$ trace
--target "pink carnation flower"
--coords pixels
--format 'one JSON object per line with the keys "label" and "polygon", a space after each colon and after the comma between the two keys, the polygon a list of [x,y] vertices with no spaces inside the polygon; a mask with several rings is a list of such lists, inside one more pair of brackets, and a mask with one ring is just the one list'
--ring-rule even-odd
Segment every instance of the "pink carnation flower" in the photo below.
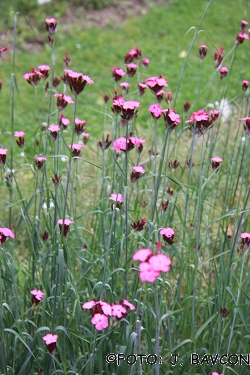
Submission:
{"label": "pink carnation flower", "polygon": [[151,104],[148,109],[151,114],[152,114],[153,118],[158,119],[163,115],[163,113],[161,105],[157,104]]}
{"label": "pink carnation flower", "polygon": [[111,316],[115,317],[119,319],[120,319],[125,315],[127,314],[127,311],[125,307],[120,304],[114,304],[113,303],[112,308]]}
{"label": "pink carnation flower", "polygon": [[142,248],[137,251],[136,251],[132,257],[133,260],[138,260],[142,262],[144,262],[148,260],[150,256],[154,256],[152,255],[154,254],[152,250],[148,248]]}
{"label": "pink carnation flower", "polygon": [[70,219],[65,219],[63,223],[63,219],[58,219],[59,230],[61,234],[63,229],[63,233],[64,237],[67,237],[68,233],[70,229],[70,225],[75,223]]}
{"label": "pink carnation flower", "polygon": [[217,170],[222,162],[223,162],[223,159],[219,157],[213,157],[210,159],[212,164],[212,168],[213,170]]}
{"label": "pink carnation flower", "polygon": [[42,338],[45,343],[50,354],[53,354],[55,352],[56,348],[56,344],[58,340],[58,335],[56,334],[47,334],[47,335],[42,337]]}
{"label": "pink carnation flower", "polygon": [[95,325],[95,328],[100,331],[108,327],[108,317],[106,315],[97,313],[97,314],[94,315],[91,320],[92,324]]}
{"label": "pink carnation flower", "polygon": [[126,74],[123,70],[123,69],[116,67],[111,68],[110,69],[112,72],[112,76],[115,81],[117,81],[121,80],[122,77]]}
{"label": "pink carnation flower", "polygon": [[44,293],[40,290],[31,290],[30,292],[32,295],[32,304],[36,304],[36,305],[43,299],[44,295]]}
{"label": "pink carnation flower", "polygon": [[122,194],[118,193],[119,194],[114,193],[112,194],[111,195],[109,199],[114,201],[117,202],[123,203],[124,200]]}
{"label": "pink carnation flower", "polygon": [[160,234],[162,235],[164,240],[169,244],[170,244],[170,245],[174,243],[174,238],[175,234],[174,230],[170,227],[166,227],[168,228],[164,228],[160,230]]}
{"label": "pink carnation flower", "polygon": [[162,87],[168,87],[167,81],[161,76],[157,77],[154,76],[146,79],[146,83],[150,89],[153,93],[153,94],[157,95],[158,92],[164,88]]}
{"label": "pink carnation flower", "polygon": [[15,238],[15,235],[14,234],[10,229],[6,228],[0,228],[0,245],[1,245],[6,241],[7,237],[14,238]]}

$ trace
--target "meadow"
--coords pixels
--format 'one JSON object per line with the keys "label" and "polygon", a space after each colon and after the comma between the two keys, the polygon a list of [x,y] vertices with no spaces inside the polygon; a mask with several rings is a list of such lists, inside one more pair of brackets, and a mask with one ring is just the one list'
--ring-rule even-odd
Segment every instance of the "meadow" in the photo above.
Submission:
{"label": "meadow", "polygon": [[74,7],[67,24],[69,11],[64,2],[32,9],[18,8],[18,1],[9,2],[4,9],[5,19],[1,20],[0,73],[0,252],[0,374],[99,374],[248,375],[250,366],[249,278],[250,212],[249,142],[250,134],[249,95],[250,91],[248,1],[171,1],[166,3],[145,2],[141,16],[134,18],[130,11],[122,24],[107,23],[102,29],[95,25],[84,29],[84,9]]}

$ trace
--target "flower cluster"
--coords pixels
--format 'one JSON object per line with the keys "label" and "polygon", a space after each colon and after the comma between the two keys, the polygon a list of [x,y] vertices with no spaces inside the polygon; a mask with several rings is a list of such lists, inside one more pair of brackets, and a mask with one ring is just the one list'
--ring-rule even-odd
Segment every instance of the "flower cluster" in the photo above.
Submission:
{"label": "flower cluster", "polygon": [[143,146],[143,142],[144,144],[145,140],[140,138],[134,137],[133,138],[132,133],[128,139],[124,136],[120,138],[118,138],[113,142],[113,146],[116,152],[124,151],[126,152],[132,150],[135,146],[137,147],[139,152],[142,152]]}
{"label": "flower cluster", "polygon": [[135,310],[135,306],[126,300],[122,299],[119,303],[115,303],[111,306],[109,303],[102,301],[90,301],[83,304],[82,307],[83,309],[87,309],[91,312],[92,317],[91,321],[97,330],[101,330],[108,327],[108,317],[110,316],[119,320],[126,316],[130,311]]}
{"label": "flower cluster", "polygon": [[171,262],[170,258],[165,255],[160,253],[161,248],[161,244],[157,242],[158,254],[154,254],[152,250],[148,248],[142,248],[135,252],[132,258],[133,260],[137,260],[141,262],[139,265],[139,269],[140,273],[139,276],[141,281],[154,282],[161,273],[162,272],[168,272],[170,268]]}
{"label": "flower cluster", "polygon": [[203,134],[213,126],[215,121],[218,119],[220,111],[216,110],[212,110],[208,112],[208,113],[203,110],[205,109],[201,109],[197,112],[193,112],[190,117],[191,118],[185,122],[190,124],[189,129],[197,135],[199,136]]}

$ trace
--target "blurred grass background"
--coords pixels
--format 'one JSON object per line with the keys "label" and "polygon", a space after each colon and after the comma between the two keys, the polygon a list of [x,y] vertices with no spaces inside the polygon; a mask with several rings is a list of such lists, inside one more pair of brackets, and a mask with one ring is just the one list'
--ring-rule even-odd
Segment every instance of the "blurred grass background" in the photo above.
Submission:
{"label": "blurred grass background", "polygon": [[[179,0],[159,1],[142,0],[134,3],[139,7],[141,16],[135,16],[130,2],[125,1],[93,0],[53,1],[39,6],[36,1],[14,1],[2,0],[1,5],[0,33],[2,46],[6,45],[8,49],[0,58],[0,77],[4,83],[0,94],[1,110],[0,131],[0,147],[6,147],[6,131],[10,117],[10,74],[14,70],[17,87],[15,98],[15,130],[36,129],[38,124],[33,89],[21,76],[32,68],[42,64],[51,65],[51,50],[47,40],[44,21],[46,17],[55,17],[58,22],[58,30],[56,36],[56,76],[62,75],[64,67],[63,59],[67,50],[71,59],[70,69],[83,72],[94,80],[95,85],[88,87],[79,97],[80,106],[76,117],[87,119],[88,130],[93,137],[100,138],[103,128],[103,95],[107,92],[111,97],[114,89],[109,68],[115,66],[124,67],[123,55],[137,45],[142,51],[143,57],[149,57],[151,62],[146,72],[140,70],[140,81],[144,81],[148,76],[161,75],[168,80],[169,90],[175,93],[183,64],[194,33],[193,27],[197,27],[208,1]],[[209,47],[208,54],[202,65],[200,90],[201,92],[214,72],[213,58],[214,48],[225,47],[225,57],[232,48],[242,19],[247,19],[248,0],[212,1],[202,24],[202,29],[197,38],[187,64],[176,103],[177,112],[182,113],[184,101],[189,100],[192,104],[196,101],[200,63],[198,48],[200,44],[205,44]],[[237,105],[237,100],[242,97],[241,79],[250,79],[249,67],[249,41],[245,41],[243,45],[238,46],[233,67],[229,77],[220,82],[219,73],[216,84],[221,86],[221,96],[228,83],[227,99]],[[197,110],[206,105],[209,101],[220,100],[220,97],[214,98],[214,82],[211,82],[193,109]],[[17,11],[17,31],[15,64],[13,68],[13,11]],[[88,8],[99,9],[113,5],[113,9],[107,8],[105,13],[95,16],[96,21],[91,23]],[[113,21],[119,16],[119,6],[127,7],[127,17],[117,22]],[[153,102],[151,93],[146,92],[142,100],[144,107]],[[137,122],[140,127],[147,127],[149,117],[138,116]],[[131,79],[130,98],[134,98],[137,82],[135,77]],[[100,28],[102,14],[110,18],[105,27]],[[42,85],[38,85],[38,95],[42,104],[44,94]],[[72,118],[72,108],[67,108],[65,116]],[[231,56],[222,64],[229,67]],[[57,89],[60,94],[63,90],[62,82]],[[111,129],[108,124],[105,130]],[[108,105],[108,110],[111,105],[111,100]]]}

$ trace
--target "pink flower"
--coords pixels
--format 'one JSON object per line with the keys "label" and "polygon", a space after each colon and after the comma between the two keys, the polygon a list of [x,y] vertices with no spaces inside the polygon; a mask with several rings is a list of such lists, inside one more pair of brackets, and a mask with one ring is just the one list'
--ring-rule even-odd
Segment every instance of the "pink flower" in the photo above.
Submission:
{"label": "pink flower", "polygon": [[119,319],[120,319],[124,316],[127,315],[127,311],[125,307],[120,304],[114,304],[113,303],[112,308],[111,316],[113,316]]}
{"label": "pink flower", "polygon": [[208,48],[207,46],[203,44],[204,45],[200,45],[199,50],[199,54],[201,59],[204,59],[206,57]]}
{"label": "pink flower", "polygon": [[157,77],[151,77],[146,79],[146,83],[150,89],[153,93],[153,94],[157,95],[158,92],[164,88],[162,87],[168,87],[167,81],[161,76]]}
{"label": "pink flower", "polygon": [[41,169],[44,163],[47,159],[46,157],[38,156],[34,156],[34,157],[36,160],[36,165],[38,169]]}
{"label": "pink flower", "polygon": [[75,157],[79,157],[81,154],[81,149],[83,146],[84,145],[80,144],[76,143],[78,144],[71,144],[73,145],[69,144],[68,146],[71,150],[72,148],[72,155],[73,159]]}
{"label": "pink flower", "polygon": [[92,324],[95,325],[95,328],[100,331],[108,327],[108,317],[106,315],[97,313],[97,314],[94,315],[91,320]]}
{"label": "pink flower", "polygon": [[128,63],[130,64],[126,64],[127,68],[127,74],[129,77],[133,77],[135,74],[138,67],[138,65],[133,63]]}
{"label": "pink flower", "polygon": [[241,249],[243,250],[247,250],[250,245],[250,233],[244,232],[245,233],[241,233]]}
{"label": "pink flower", "polygon": [[151,104],[148,109],[151,114],[152,114],[153,118],[158,119],[163,115],[162,107],[158,104]]}
{"label": "pink flower", "polygon": [[146,262],[142,262],[141,264],[140,262],[139,268],[140,272],[139,276],[141,281],[154,282],[160,274],[162,272],[153,270],[152,266],[148,263]]}
{"label": "pink flower", "polygon": [[120,85],[122,88],[124,94],[127,94],[128,93],[130,84],[127,82],[121,82]]}
{"label": "pink flower", "polygon": [[170,268],[171,262],[170,258],[163,254],[158,254],[151,256],[148,262],[151,266],[154,271],[168,272]]}
{"label": "pink flower", "polygon": [[17,131],[14,133],[14,137],[16,137],[20,139],[16,140],[17,145],[21,148],[23,147],[25,142],[24,139],[24,135],[27,134],[23,131]]}
{"label": "pink flower", "polygon": [[57,98],[57,106],[60,111],[62,111],[67,105],[68,104],[74,104],[74,102],[71,97],[63,94],[54,94],[53,96]]}
{"label": "pink flower", "polygon": [[[245,121],[245,125],[243,125],[244,127],[245,132],[250,136],[250,117],[247,117],[243,118],[239,118],[240,121]],[[1,157],[1,152],[0,155]]]}
{"label": "pink flower", "polygon": [[86,120],[81,120],[77,118],[75,118],[75,123],[74,132],[78,135],[79,135],[85,130],[86,126]]}
{"label": "pink flower", "polygon": [[203,134],[213,126],[217,118],[218,120],[219,114],[220,112],[217,110],[213,110],[208,113],[207,113],[202,109],[201,109],[197,112],[193,112],[189,120],[186,121],[186,123],[190,123],[191,124],[189,128],[190,130],[199,136]]}
{"label": "pink flower", "polygon": [[139,102],[137,101],[124,101],[121,106],[122,108],[122,116],[121,114],[122,119],[126,121],[130,121],[134,119],[136,116],[138,112],[137,109],[138,108],[141,106]]}
{"label": "pink flower", "polygon": [[122,194],[118,193],[119,194],[113,193],[109,198],[109,199],[114,201],[115,202],[123,203],[124,200]]}
{"label": "pink flower", "polygon": [[142,248],[137,251],[136,251],[132,257],[133,260],[138,260],[142,262],[144,262],[146,261],[154,254],[152,250],[148,248]]}
{"label": "pink flower", "polygon": [[241,20],[241,23],[240,30],[243,31],[245,27],[246,25],[247,27],[248,23],[246,20]]}
{"label": "pink flower", "polygon": [[250,83],[248,80],[242,80],[242,90],[244,93],[247,89]]}
{"label": "pink flower", "polygon": [[90,77],[81,73],[75,72],[71,70],[64,69],[64,70],[67,74],[67,80],[69,84],[71,90],[73,94],[73,95],[77,96],[78,95],[82,92],[85,87],[86,84],[93,84],[94,82]]}
{"label": "pink flower", "polygon": [[133,168],[134,172],[133,170],[131,174],[131,179],[132,183],[133,183],[140,178],[141,174],[144,174],[146,172],[142,166],[134,166]]}
{"label": "pink flower", "polygon": [[113,142],[113,146],[116,152],[125,151],[129,151],[133,149],[135,145],[128,139],[125,138],[127,137],[120,137],[122,138],[118,138]]}
{"label": "pink flower", "polygon": [[169,244],[172,245],[174,242],[174,238],[175,234],[174,230],[170,227],[166,227],[168,228],[164,228],[160,230],[160,234],[162,235],[164,240]]}
{"label": "pink flower", "polygon": [[50,67],[47,65],[39,65],[38,68],[40,71],[40,73],[42,73],[44,79],[47,79],[49,77],[49,73]]}
{"label": "pink flower", "polygon": [[56,344],[58,340],[58,335],[56,334],[47,334],[47,335],[42,337],[42,338],[45,343],[50,354],[53,354],[55,352],[56,348]]}
{"label": "pink flower", "polygon": [[93,316],[98,313],[107,315],[111,316],[111,308],[110,304],[100,300],[101,301],[90,301],[83,304],[81,308],[90,310],[91,315]]}
{"label": "pink flower", "polygon": [[14,234],[10,229],[6,228],[0,228],[0,245],[1,245],[6,241],[7,237],[14,238],[15,238],[15,235]]}
{"label": "pink flower", "polygon": [[223,375],[225,374],[220,374],[217,372],[212,372],[212,375]]}
{"label": "pink flower", "polygon": [[70,229],[70,225],[75,223],[73,222],[75,221],[73,221],[69,219],[65,219],[63,223],[63,219],[58,219],[59,230],[61,234],[63,230],[63,236],[66,237],[67,237],[68,234]]}
{"label": "pink flower", "polygon": [[122,77],[126,74],[123,70],[123,69],[116,67],[112,68],[109,69],[113,72],[112,75],[113,79],[117,82],[117,81],[121,80]]}
{"label": "pink flower", "polygon": [[212,168],[213,170],[217,170],[222,162],[223,162],[223,159],[219,157],[213,157],[210,159],[212,164]]}
{"label": "pink flower", "polygon": [[126,307],[126,309],[129,308],[131,310],[135,310],[135,306],[131,303],[128,301],[124,299],[122,299],[121,301],[120,299],[120,304]]}
{"label": "pink flower", "polygon": [[139,83],[138,82],[138,87],[140,96],[142,96],[145,92],[145,91],[148,86],[143,82]]}
{"label": "pink flower", "polygon": [[175,110],[176,109],[172,110],[168,108],[168,109],[163,110],[163,115],[166,127],[171,131],[176,128],[181,121],[180,118],[179,114],[177,114],[176,115]]}
{"label": "pink flower", "polygon": [[90,133],[83,132],[81,135],[82,135],[83,139],[83,143],[86,145],[88,141],[88,139],[90,135]]}
{"label": "pink flower", "polygon": [[117,96],[119,97],[115,97],[117,98],[113,100],[113,107],[111,108],[114,114],[119,115],[122,110],[122,105],[124,102],[124,98],[121,96]]}
{"label": "pink flower", "polygon": [[8,149],[0,148],[0,164],[1,164],[5,165],[6,161],[6,157]]}
{"label": "pink flower", "polygon": [[44,77],[43,74],[37,71],[33,68],[31,68],[31,73],[27,73],[23,75],[23,77],[30,85],[35,86],[40,82],[41,77]]}
{"label": "pink flower", "polygon": [[57,125],[51,124],[48,128],[48,129],[50,132],[50,137],[52,141],[55,141],[57,139],[58,133],[60,130],[60,129],[59,125]]}
{"label": "pink flower", "polygon": [[57,26],[57,22],[55,18],[46,18],[45,22],[46,26],[46,32],[47,30],[52,38],[53,36],[56,32]]}
{"label": "pink flower", "polygon": [[70,120],[69,119],[64,117],[64,114],[60,114],[59,123],[60,129],[62,130],[66,129],[69,124],[70,124]]}
{"label": "pink flower", "polygon": [[145,56],[142,60],[142,66],[143,68],[147,68],[150,62],[150,59],[146,57]]}
{"label": "pink flower", "polygon": [[112,202],[111,207],[112,211],[114,207],[114,206],[119,209],[120,209],[122,205],[124,200],[122,194],[118,193],[119,194],[114,193],[108,198],[114,202],[116,203],[114,205]]}
{"label": "pink flower", "polygon": [[32,304],[34,304],[38,305],[39,302],[43,299],[44,295],[44,293],[40,290],[31,290],[30,292],[32,295]]}
{"label": "pink flower", "polygon": [[222,79],[227,76],[228,72],[229,72],[228,68],[224,67],[221,67],[220,70],[220,74],[221,74],[220,78]]}
{"label": "pink flower", "polygon": [[235,43],[238,44],[242,44],[246,38],[247,41],[249,38],[249,36],[245,33],[242,31],[240,31],[237,35]]}

